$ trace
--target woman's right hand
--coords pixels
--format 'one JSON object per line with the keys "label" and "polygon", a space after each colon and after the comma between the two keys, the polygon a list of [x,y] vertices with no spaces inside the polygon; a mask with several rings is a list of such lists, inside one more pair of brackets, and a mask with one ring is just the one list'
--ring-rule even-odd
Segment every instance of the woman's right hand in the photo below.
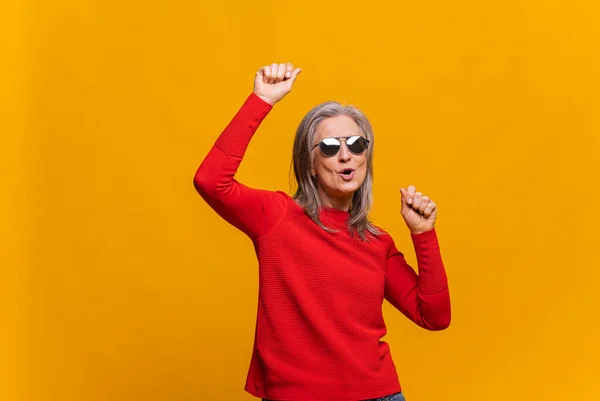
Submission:
{"label": "woman's right hand", "polygon": [[300,67],[295,69],[291,63],[283,64],[277,64],[275,63],[269,66],[264,66],[257,71],[254,82],[254,93],[266,102],[273,105],[278,102],[290,92],[297,76],[301,71]]}

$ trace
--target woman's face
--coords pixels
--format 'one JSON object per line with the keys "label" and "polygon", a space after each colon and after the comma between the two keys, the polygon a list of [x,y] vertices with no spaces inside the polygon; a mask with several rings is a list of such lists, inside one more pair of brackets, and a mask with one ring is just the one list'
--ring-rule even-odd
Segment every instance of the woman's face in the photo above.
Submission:
{"label": "woman's face", "polygon": [[[367,171],[367,150],[358,155],[350,152],[344,139],[340,139],[341,145],[338,153],[333,156],[325,156],[318,146],[312,150],[313,161],[312,166],[312,174],[316,175],[318,189],[321,194],[331,198],[351,198],[355,191],[359,189],[365,179]],[[311,148],[326,138],[333,138],[357,136],[361,136],[366,138],[359,127],[352,118],[344,115],[324,119],[317,127]]]}

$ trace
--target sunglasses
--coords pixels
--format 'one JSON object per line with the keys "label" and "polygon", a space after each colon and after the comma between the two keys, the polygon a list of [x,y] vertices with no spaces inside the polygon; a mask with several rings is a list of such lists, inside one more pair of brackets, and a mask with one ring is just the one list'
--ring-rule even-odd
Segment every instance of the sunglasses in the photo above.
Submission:
{"label": "sunglasses", "polygon": [[363,153],[368,147],[369,142],[364,136],[357,136],[330,138],[326,138],[321,141],[317,144],[311,148],[311,152],[314,148],[319,147],[324,156],[330,157],[335,155],[339,152],[341,145],[341,139],[345,139],[346,145],[349,151],[355,155],[359,155]]}

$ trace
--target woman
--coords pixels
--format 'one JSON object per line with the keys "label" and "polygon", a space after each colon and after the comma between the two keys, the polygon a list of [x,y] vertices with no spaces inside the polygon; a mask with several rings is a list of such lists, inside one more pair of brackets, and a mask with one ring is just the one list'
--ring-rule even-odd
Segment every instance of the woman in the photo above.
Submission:
{"label": "woman", "polygon": [[265,66],[256,73],[253,92],[220,136],[197,171],[194,181],[197,191],[220,216],[249,236],[254,243],[259,264],[259,299],[254,347],[245,389],[258,398],[280,401],[354,401],[373,399],[396,401],[404,400],[388,344],[380,339],[387,333],[381,310],[384,298],[419,326],[429,330],[442,330],[450,324],[450,303],[446,276],[434,227],[437,211],[435,202],[415,190],[414,185],[401,190],[401,214],[410,230],[418,262],[418,274],[409,266],[389,235],[367,220],[372,201],[373,151],[373,133],[369,121],[359,110],[330,102],[317,106],[306,115],[298,127],[293,148],[293,163],[298,189],[293,198],[283,192],[252,189],[236,181],[234,176],[254,133],[275,104],[288,94],[301,70],[288,63]]}

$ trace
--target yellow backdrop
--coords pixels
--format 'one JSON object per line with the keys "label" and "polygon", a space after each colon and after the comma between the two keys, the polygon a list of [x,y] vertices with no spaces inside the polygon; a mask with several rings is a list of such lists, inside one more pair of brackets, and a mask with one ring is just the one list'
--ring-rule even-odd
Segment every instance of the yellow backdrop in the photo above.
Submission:
{"label": "yellow backdrop", "polygon": [[433,334],[420,329],[386,304],[387,334],[408,401],[600,399],[599,260],[597,248],[600,105],[599,3],[595,0],[482,2],[470,0],[421,2],[361,1],[328,2],[128,1],[34,0],[5,4],[0,15],[3,59],[1,72],[3,216],[0,349],[0,400],[72,401],[252,400],[243,390],[252,346],[257,296],[257,269],[251,241],[216,216],[195,192],[191,181],[199,163],[251,90],[255,70],[266,63],[290,61],[304,69],[293,92],[267,118],[250,147],[238,179],[254,187],[289,190],[288,172],[294,131],[303,114],[316,104],[331,99],[358,105],[370,116],[376,132],[374,221],[388,230],[413,264],[415,257],[399,212],[399,187],[413,184],[439,203],[438,230],[451,288],[453,320],[449,330]]}

